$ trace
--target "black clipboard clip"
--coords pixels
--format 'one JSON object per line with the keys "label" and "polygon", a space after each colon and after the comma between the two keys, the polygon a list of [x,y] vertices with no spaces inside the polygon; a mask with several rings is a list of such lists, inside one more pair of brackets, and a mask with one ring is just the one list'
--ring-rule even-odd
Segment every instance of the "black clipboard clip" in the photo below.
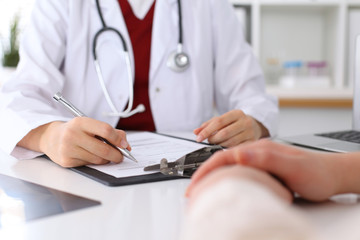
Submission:
{"label": "black clipboard clip", "polygon": [[191,177],[198,167],[216,152],[223,149],[222,147],[217,145],[212,145],[214,146],[205,147],[195,151],[187,154],[184,156],[173,162],[170,162],[165,158],[162,159],[159,164],[148,166],[144,168],[144,171],[154,171],[158,170],[164,175],[168,176]]}

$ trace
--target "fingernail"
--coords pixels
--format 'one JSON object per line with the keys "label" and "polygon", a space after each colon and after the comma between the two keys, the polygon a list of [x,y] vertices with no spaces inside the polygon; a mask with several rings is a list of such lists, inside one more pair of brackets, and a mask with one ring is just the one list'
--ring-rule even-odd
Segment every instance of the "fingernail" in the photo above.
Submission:
{"label": "fingernail", "polygon": [[127,148],[129,145],[127,141],[123,140],[121,140],[120,145],[122,148]]}
{"label": "fingernail", "polygon": [[204,136],[198,135],[196,139],[197,142],[202,142],[204,140],[203,137]]}

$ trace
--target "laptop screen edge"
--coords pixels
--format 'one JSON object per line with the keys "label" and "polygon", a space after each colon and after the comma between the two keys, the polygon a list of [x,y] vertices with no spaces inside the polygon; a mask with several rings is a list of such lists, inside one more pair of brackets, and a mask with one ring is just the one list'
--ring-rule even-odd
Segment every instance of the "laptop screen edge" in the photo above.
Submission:
{"label": "laptop screen edge", "polygon": [[354,76],[354,85],[353,104],[353,119],[352,121],[353,125],[353,129],[359,131],[360,129],[360,35],[358,35],[356,39],[356,50],[355,57]]}

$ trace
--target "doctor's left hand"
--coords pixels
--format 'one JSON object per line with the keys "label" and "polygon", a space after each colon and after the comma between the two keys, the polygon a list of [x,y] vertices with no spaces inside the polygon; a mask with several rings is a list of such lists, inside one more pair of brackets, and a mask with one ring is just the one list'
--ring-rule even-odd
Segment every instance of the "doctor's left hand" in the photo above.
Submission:
{"label": "doctor's left hand", "polygon": [[123,161],[123,155],[117,150],[97,139],[95,136],[101,136],[116,146],[132,150],[126,139],[126,132],[115,129],[108,124],[97,120],[85,117],[77,117],[67,122],[52,122],[41,126],[33,130],[29,133],[20,141],[18,145],[32,150],[45,153],[51,160],[63,167],[75,167],[90,164],[106,164],[110,162],[119,163]]}
{"label": "doctor's left hand", "polygon": [[233,110],[220,116],[215,117],[204,123],[198,128],[193,131],[197,136],[197,141],[201,142],[207,139],[209,143],[213,144],[217,144],[226,147],[232,147],[242,143],[249,142],[260,139],[260,138],[269,136],[268,130],[260,123],[252,117],[246,114],[240,110]]}

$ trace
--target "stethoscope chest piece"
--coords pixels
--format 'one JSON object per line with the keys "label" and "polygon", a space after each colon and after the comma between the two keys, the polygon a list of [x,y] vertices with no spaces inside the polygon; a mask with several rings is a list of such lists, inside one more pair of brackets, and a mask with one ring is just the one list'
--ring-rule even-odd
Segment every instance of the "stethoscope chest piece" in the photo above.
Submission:
{"label": "stethoscope chest piece", "polygon": [[181,51],[176,50],[170,54],[167,62],[167,66],[172,70],[176,72],[183,72],[187,69],[188,69],[190,65],[190,61],[189,56],[185,53]]}

